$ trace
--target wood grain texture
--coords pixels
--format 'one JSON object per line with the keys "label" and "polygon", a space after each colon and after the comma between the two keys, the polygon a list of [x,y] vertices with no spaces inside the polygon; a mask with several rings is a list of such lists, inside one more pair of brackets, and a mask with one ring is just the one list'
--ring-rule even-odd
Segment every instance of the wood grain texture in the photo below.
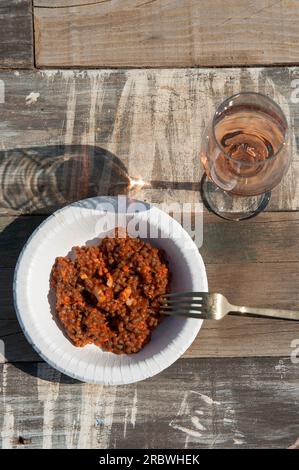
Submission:
{"label": "wood grain texture", "polygon": [[[294,309],[298,309],[299,301],[298,279],[299,267],[299,215],[296,211],[287,213],[265,213],[252,220],[238,223],[236,231],[236,225],[206,213],[204,219],[203,244],[200,250],[206,265],[210,290],[223,292],[234,304]],[[183,357],[238,357],[261,356],[288,356],[292,350],[292,341],[299,338],[299,323],[267,319],[228,317],[220,322],[206,321],[196,340]],[[21,248],[34,229],[44,220],[43,216],[23,216],[19,217],[0,217],[0,334],[5,350],[1,362],[32,361],[41,360],[27,342],[22,333],[14,312],[12,296],[12,286],[13,268]]]}
{"label": "wood grain texture", "polygon": [[299,161],[297,151],[299,117],[296,84],[299,77],[299,67],[283,68],[154,70],[90,71],[55,70],[35,72],[24,71],[0,73],[0,78],[5,82],[6,98],[2,111],[0,142],[0,214],[17,214],[48,213],[75,200],[99,194],[127,193],[129,177],[142,177],[148,184],[142,191],[130,194],[152,203],[170,202],[200,202],[199,183],[202,173],[198,158],[202,130],[214,111],[216,104],[238,91],[259,91],[273,97],[284,109],[290,124],[292,166],[280,185],[273,191],[271,203],[268,209],[278,211],[299,209]]}
{"label": "wood grain texture", "polygon": [[1,387],[0,426],[2,448],[139,448],[143,449],[160,448],[175,448],[286,448],[294,444],[298,436],[298,393],[299,368],[287,358],[264,358],[238,359],[224,359],[180,360],[157,376],[142,382],[126,386],[108,387],[83,384],[68,378],[44,364],[7,364],[0,366]]}
{"label": "wood grain texture", "polygon": [[31,0],[0,0],[0,68],[32,68],[34,64],[33,53],[32,15],[32,9]]}
{"label": "wood grain texture", "polygon": [[224,7],[222,0],[155,0],[151,1],[135,0],[90,1],[52,0],[36,0],[34,9],[35,27],[35,43],[37,63],[40,67],[57,66],[133,67],[154,66],[171,67],[244,65],[290,63],[299,63],[299,34],[297,25],[299,18],[299,9],[297,0],[227,0]]}
{"label": "wood grain texture", "polygon": [[[199,336],[183,358],[161,374],[138,384],[120,387],[105,387],[83,384],[69,379],[44,363],[23,336],[13,308],[12,293],[13,270],[22,246],[35,228],[53,210],[75,200],[93,195],[126,193],[150,202],[198,202],[201,170],[197,159],[201,132],[217,102],[239,90],[253,90],[267,93],[281,104],[290,122],[293,166],[273,195],[269,211],[250,221],[232,224],[205,213],[203,243],[200,249],[207,268],[210,289],[223,291],[234,303],[294,308],[298,308],[299,234],[298,156],[297,151],[299,114],[293,80],[299,78],[299,67],[283,69],[160,70],[1,72],[0,77],[5,83],[6,94],[0,124],[0,443],[3,448],[127,448],[177,447],[182,448],[227,447],[290,447],[298,439],[298,365],[289,360],[294,348],[293,340],[299,340],[299,323],[229,317],[218,323],[205,322]],[[127,188],[131,177],[141,177],[150,184],[136,194]]]}
{"label": "wood grain texture", "polygon": [[[205,321],[202,328],[193,344],[184,354],[183,358],[214,358],[255,357],[280,357],[282,354],[289,357],[295,346],[299,344],[299,329],[297,325],[293,326],[292,324],[277,320],[255,319],[249,319],[228,317],[219,322]],[[0,363],[12,363],[43,362],[40,356],[33,349],[24,336],[17,320],[0,320]]]}
{"label": "wood grain texture", "polygon": [[[271,265],[274,270],[276,265],[296,266],[299,262],[299,216],[298,212],[275,213],[263,213],[251,220],[241,221],[237,224],[218,218],[212,214],[205,213],[203,219],[203,242],[198,247],[206,265],[221,269],[230,263],[234,265]],[[35,215],[31,216],[0,216],[0,268],[14,268],[20,251],[31,234],[46,218],[46,216]],[[191,228],[185,227],[190,235],[195,236]],[[287,297],[282,300],[287,301]],[[287,303],[290,304],[291,298]]]}

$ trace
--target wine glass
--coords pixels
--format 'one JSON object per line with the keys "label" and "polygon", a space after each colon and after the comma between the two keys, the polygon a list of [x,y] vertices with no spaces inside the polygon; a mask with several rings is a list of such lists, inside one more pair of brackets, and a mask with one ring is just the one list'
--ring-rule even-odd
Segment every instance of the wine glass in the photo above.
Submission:
{"label": "wine glass", "polygon": [[205,171],[201,187],[203,201],[208,208],[221,217],[232,220],[239,220],[255,216],[265,208],[269,201],[272,189],[279,183],[289,167],[290,161],[290,152],[288,152],[288,125],[287,120],[281,108],[270,98],[260,93],[248,92],[243,92],[226,99],[216,110],[211,122],[204,131],[201,148],[200,158]]}

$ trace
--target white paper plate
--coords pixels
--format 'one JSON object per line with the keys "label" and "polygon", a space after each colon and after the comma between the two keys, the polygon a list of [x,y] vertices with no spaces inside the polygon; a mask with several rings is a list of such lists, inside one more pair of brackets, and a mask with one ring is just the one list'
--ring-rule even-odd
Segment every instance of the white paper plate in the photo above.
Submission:
{"label": "white paper plate", "polygon": [[[14,284],[14,302],[19,321],[28,340],[43,359],[63,373],[84,382],[115,385],[132,383],[153,376],[168,367],[184,353],[194,340],[202,324],[202,320],[167,317],[155,330],[150,341],[141,352],[131,355],[117,355],[103,351],[94,345],[88,345],[83,348],[77,348],[67,339],[53,317],[53,302],[49,293],[50,272],[56,257],[67,255],[73,246],[98,243],[105,233],[99,233],[99,223],[107,213],[107,204],[111,204],[121,216],[117,223],[109,219],[113,226],[117,225],[125,226],[129,218],[119,206],[119,198],[107,197],[97,197],[74,203],[56,212],[42,223],[31,236],[20,255],[15,271]],[[164,238],[150,238],[151,243],[165,249],[169,261],[172,278],[171,291],[207,291],[207,280],[204,264],[196,246],[185,230],[167,214],[154,206],[148,205],[137,216],[138,221],[144,223],[153,230],[158,228]],[[129,234],[132,230],[128,227]]]}

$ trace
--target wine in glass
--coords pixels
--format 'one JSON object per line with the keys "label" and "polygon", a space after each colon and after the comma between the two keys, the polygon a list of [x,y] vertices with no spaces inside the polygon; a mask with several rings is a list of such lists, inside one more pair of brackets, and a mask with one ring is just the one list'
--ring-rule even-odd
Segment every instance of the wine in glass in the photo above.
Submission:
{"label": "wine in glass", "polygon": [[205,174],[202,181],[202,194],[204,203],[215,213],[226,219],[237,220],[252,217],[265,208],[270,198],[270,191],[278,184],[289,167],[290,157],[287,146],[288,136],[288,126],[286,117],[278,104],[268,97],[259,93],[246,92],[237,94],[225,100],[217,109],[210,123],[204,132],[201,148],[201,161],[205,170]]}

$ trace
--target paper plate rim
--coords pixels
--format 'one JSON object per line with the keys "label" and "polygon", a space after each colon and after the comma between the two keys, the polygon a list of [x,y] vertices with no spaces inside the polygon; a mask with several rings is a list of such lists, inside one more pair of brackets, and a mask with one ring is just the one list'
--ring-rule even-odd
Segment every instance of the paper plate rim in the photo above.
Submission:
{"label": "paper plate rim", "polygon": [[[72,368],[62,367],[58,362],[51,359],[51,353],[48,354],[39,348],[34,341],[32,330],[31,333],[26,325],[25,316],[22,312],[22,305],[19,304],[18,285],[22,283],[22,278],[28,274],[28,267],[25,266],[27,251],[37,234],[55,217],[60,213],[68,210],[76,204],[82,205],[95,202],[100,203],[108,200],[114,200],[118,197],[98,196],[77,201],[57,210],[43,221],[33,232],[28,239],[22,249],[17,261],[14,272],[13,285],[13,301],[18,321],[27,340],[36,352],[52,367],[64,374],[72,378],[86,383],[108,385],[123,385],[137,382],[151,377],[161,372],[170,366],[183,355],[193,342],[202,326],[203,320],[186,319],[186,326],[190,325],[188,337],[176,352],[174,356],[169,356],[164,361],[161,367],[156,366],[150,370],[147,367],[145,375],[133,379],[121,377],[121,380],[105,381],[105,377],[97,378],[99,377],[88,378],[84,377],[80,374],[76,374]],[[208,285],[205,267],[204,263],[198,249],[190,236],[180,224],[175,221],[186,238],[189,238],[190,246],[193,245],[194,250],[193,254],[196,258],[195,262],[200,268],[200,279],[203,285],[201,290],[208,291]],[[170,217],[169,215],[153,205],[146,203],[150,207],[163,213],[165,216]]]}

